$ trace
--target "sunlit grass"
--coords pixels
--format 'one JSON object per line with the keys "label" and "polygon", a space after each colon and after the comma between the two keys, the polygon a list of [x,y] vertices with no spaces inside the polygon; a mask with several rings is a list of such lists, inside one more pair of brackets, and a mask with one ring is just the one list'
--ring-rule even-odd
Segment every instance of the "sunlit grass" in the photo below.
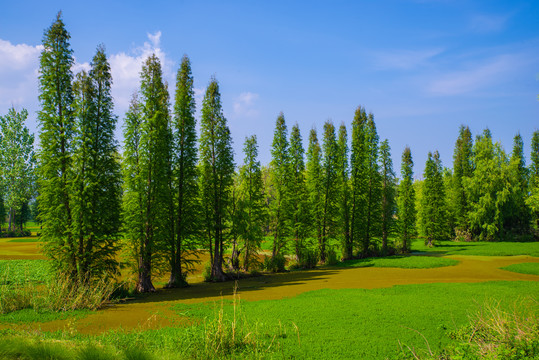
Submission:
{"label": "sunlit grass", "polygon": [[518,273],[535,275],[539,275],[539,263],[518,263],[520,264],[515,264],[504,267],[502,267],[502,269]]}

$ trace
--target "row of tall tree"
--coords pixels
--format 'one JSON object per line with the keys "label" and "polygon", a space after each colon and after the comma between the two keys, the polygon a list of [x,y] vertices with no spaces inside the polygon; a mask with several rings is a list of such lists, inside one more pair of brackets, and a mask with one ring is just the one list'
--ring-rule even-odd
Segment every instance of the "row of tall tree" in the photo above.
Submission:
{"label": "row of tall tree", "polygon": [[117,275],[120,253],[126,256],[137,276],[137,289],[142,292],[153,291],[152,275],[163,270],[170,272],[168,287],[183,286],[199,251],[209,251],[211,262],[210,278],[224,281],[225,254],[229,254],[229,267],[248,270],[258,261],[256,255],[264,238],[271,238],[273,259],[293,252],[298,262],[314,256],[324,263],[341,252],[343,259],[410,251],[410,241],[419,231],[430,245],[439,240],[465,236],[471,239],[497,240],[512,234],[528,234],[533,220],[537,226],[539,187],[539,132],[534,133],[532,163],[527,169],[522,152],[522,139],[517,135],[510,160],[487,130],[473,142],[469,128],[462,127],[456,144],[453,170],[443,169],[438,152],[428,155],[423,181],[414,181],[412,156],[409,146],[403,151],[400,181],[394,173],[389,142],[379,140],[373,115],[358,107],[353,118],[350,139],[345,124],[336,129],[331,120],[325,123],[320,141],[316,128],[311,129],[306,150],[298,125],[292,127],[290,134],[283,113],[277,117],[271,152],[272,160],[266,168],[260,165],[256,135],[245,138],[243,163],[238,168],[234,163],[230,131],[223,113],[218,82],[213,77],[207,86],[201,110],[200,133],[197,139],[193,81],[190,60],[185,55],[177,72],[174,100],[172,104],[158,57],[154,55],[145,60],[140,75],[140,87],[134,94],[124,120],[124,141],[121,155],[113,135],[118,119],[113,113],[110,66],[103,46],[98,46],[89,72],[72,73],[73,53],[69,44],[70,37],[59,14],[55,22],[45,31],[40,62],[40,149],[38,153],[38,201],[45,251],[58,270],[78,284],[87,284],[97,277]]}

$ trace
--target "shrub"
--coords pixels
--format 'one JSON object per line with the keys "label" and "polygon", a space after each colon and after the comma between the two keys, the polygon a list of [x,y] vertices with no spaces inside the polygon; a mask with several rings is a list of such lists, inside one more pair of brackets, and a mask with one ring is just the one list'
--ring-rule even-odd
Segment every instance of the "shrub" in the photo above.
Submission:
{"label": "shrub", "polygon": [[211,275],[211,262],[209,261],[204,264],[203,277],[205,282],[209,282],[212,280]]}
{"label": "shrub", "polygon": [[339,259],[337,258],[337,254],[334,249],[329,249],[327,252],[327,254],[325,264],[328,265],[335,265],[339,263]]}
{"label": "shrub", "polygon": [[266,271],[277,272],[281,272],[285,271],[286,259],[283,254],[277,254],[273,257],[264,256],[264,268]]}
{"label": "shrub", "polygon": [[301,255],[300,259],[299,266],[304,269],[313,269],[317,266],[319,259],[319,255],[317,251],[316,250],[308,249],[306,248],[301,251]]}

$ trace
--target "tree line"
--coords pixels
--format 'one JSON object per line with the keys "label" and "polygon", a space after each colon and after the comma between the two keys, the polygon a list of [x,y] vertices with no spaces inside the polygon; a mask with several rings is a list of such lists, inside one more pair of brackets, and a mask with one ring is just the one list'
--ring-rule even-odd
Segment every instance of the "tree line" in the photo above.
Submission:
{"label": "tree line", "polygon": [[245,138],[243,164],[235,166],[231,134],[222,110],[219,82],[211,77],[201,107],[200,132],[197,137],[193,80],[189,58],[184,55],[177,73],[174,97],[171,101],[159,59],[155,54],[145,60],[140,73],[140,88],[134,93],[124,119],[122,153],[114,134],[118,119],[113,113],[112,78],[105,47],[98,46],[89,71],[72,74],[73,54],[61,15],[44,33],[39,76],[39,150],[33,154],[33,137],[23,125],[28,113],[12,110],[0,120],[0,159],[2,163],[0,220],[9,208],[9,218],[35,195],[42,228],[43,249],[58,271],[77,284],[89,284],[94,279],[118,274],[121,256],[137,275],[137,291],[155,291],[151,276],[162,270],[171,274],[166,287],[186,286],[186,277],[201,250],[210,254],[209,278],[218,282],[226,279],[224,267],[248,271],[259,263],[258,253],[264,240],[271,241],[271,256],[266,262],[272,267],[290,253],[302,267],[344,259],[410,252],[410,240],[420,234],[430,246],[445,239],[492,240],[534,236],[539,222],[539,130],[533,133],[530,167],[525,165],[522,138],[516,135],[511,156],[507,156],[499,143],[494,143],[488,128],[473,141],[469,128],[462,125],[455,147],[453,169],[443,168],[438,152],[429,153],[422,180],[414,180],[412,152],[408,146],[403,150],[400,178],[394,173],[389,140],[380,141],[373,114],[358,106],[349,129],[326,120],[320,135],[314,127],[309,133],[307,150],[297,123],[289,130],[283,113],[277,116],[271,151],[271,162],[266,166],[260,165],[256,135]]}

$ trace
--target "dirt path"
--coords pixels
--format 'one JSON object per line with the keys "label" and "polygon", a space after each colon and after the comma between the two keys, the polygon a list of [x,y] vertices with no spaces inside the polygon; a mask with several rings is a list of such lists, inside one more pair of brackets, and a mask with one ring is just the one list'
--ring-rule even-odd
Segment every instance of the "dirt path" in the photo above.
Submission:
{"label": "dirt path", "polygon": [[[490,256],[446,256],[459,261],[459,265],[430,269],[368,268],[325,268],[316,270],[270,275],[238,281],[238,289],[241,299],[250,301],[276,299],[295,296],[304,292],[325,288],[337,289],[348,288],[377,288],[390,287],[395,285],[448,282],[478,282],[500,280],[516,280],[539,281],[539,276],[515,273],[499,269],[508,265],[526,262],[539,262],[539,258],[527,256],[496,257]],[[45,323],[16,325],[17,328],[33,330],[52,331],[64,329],[76,330],[82,333],[96,334],[112,329],[147,329],[173,325],[188,324],[189,320],[176,315],[170,308],[173,304],[213,301],[232,297],[234,282],[211,284],[198,282],[185,289],[162,290],[144,298],[117,305],[98,311],[78,320],[61,320]],[[11,327],[15,325],[0,325],[0,328]]]}

